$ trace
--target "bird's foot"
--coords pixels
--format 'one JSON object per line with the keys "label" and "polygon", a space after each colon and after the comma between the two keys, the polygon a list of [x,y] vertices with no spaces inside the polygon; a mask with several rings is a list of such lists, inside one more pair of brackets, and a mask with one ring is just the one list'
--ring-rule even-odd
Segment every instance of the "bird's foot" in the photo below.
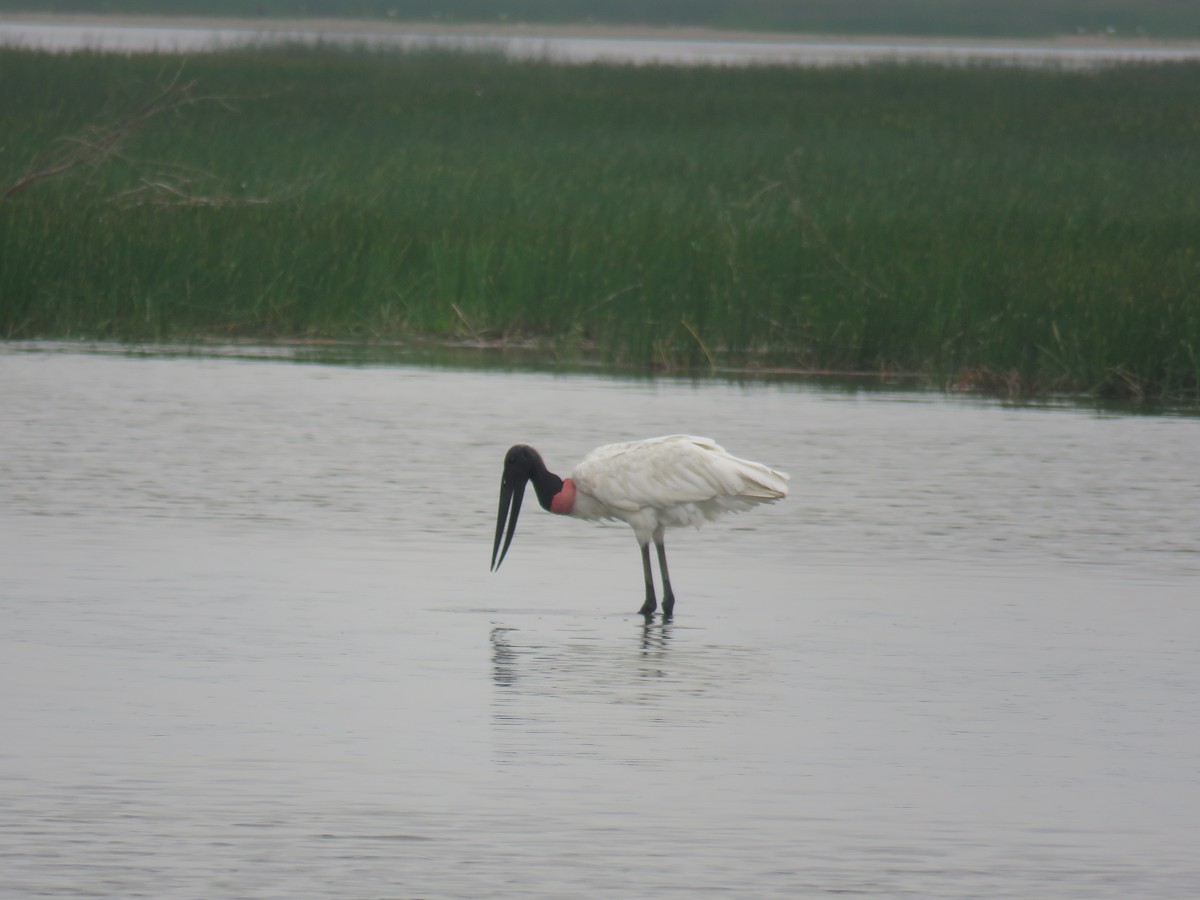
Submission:
{"label": "bird's foot", "polygon": [[656,600],[648,597],[638,612],[639,614],[648,618],[654,615],[657,609],[657,604]]}
{"label": "bird's foot", "polygon": [[664,620],[672,618],[675,599],[673,595],[669,595],[663,599],[662,612]]}

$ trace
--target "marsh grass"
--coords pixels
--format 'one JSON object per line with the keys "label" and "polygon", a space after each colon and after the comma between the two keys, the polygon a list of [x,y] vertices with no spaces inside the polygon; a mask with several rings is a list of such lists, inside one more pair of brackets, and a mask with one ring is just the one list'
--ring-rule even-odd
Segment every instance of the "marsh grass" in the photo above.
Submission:
{"label": "marsh grass", "polygon": [[[213,102],[182,105],[141,125],[105,160],[39,183],[0,203],[0,333],[9,338],[84,337],[135,341],[227,337],[381,340],[427,335],[493,342],[535,339],[563,354],[589,352],[613,362],[707,369],[718,364],[925,373],[975,386],[1018,391],[1074,390],[1151,396],[1195,394],[1200,383],[1200,68],[1190,65],[1121,68],[1090,74],[912,66],[830,70],[567,67],[443,53],[400,54],[288,48],[197,57],[183,67]],[[124,117],[179,75],[179,59],[0,53],[0,185],[12,184],[90,126]]]}

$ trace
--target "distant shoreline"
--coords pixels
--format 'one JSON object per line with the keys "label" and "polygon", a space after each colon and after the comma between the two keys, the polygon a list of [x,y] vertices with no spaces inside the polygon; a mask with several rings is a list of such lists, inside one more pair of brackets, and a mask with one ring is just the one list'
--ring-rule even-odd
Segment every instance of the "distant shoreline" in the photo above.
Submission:
{"label": "distant shoreline", "polygon": [[1139,38],[1093,34],[1069,35],[1045,38],[960,37],[847,33],[843,34],[742,31],[693,26],[662,27],[637,25],[619,26],[591,23],[560,25],[529,23],[446,23],[359,18],[267,18],[69,14],[31,12],[0,15],[0,24],[23,24],[72,26],[222,29],[287,33],[301,31],[333,34],[369,32],[395,35],[533,37],[579,37],[595,39],[721,41],[831,45],[843,43],[940,47],[944,46],[1028,49],[1198,48],[1200,41]]}

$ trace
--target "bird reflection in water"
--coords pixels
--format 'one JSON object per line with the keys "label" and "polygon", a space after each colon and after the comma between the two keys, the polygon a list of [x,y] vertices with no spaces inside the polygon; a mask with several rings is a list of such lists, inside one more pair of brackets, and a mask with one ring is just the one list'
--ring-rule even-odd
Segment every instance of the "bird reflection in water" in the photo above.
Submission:
{"label": "bird reflection in water", "polygon": [[608,691],[619,692],[621,685],[647,678],[663,679],[670,674],[667,668],[672,632],[672,619],[656,620],[648,617],[637,623],[635,646],[599,635],[571,635],[556,646],[541,644],[519,645],[519,628],[494,624],[490,633],[492,679],[497,688],[514,690],[520,681],[526,684],[521,693],[557,696],[594,695]]}
{"label": "bird reflection in water", "polygon": [[490,640],[492,648],[492,666],[493,680],[498,687],[507,688],[513,686],[517,680],[516,671],[516,654],[507,638],[508,633],[515,629],[501,626],[494,626],[491,631]]}
{"label": "bird reflection in water", "polygon": [[657,623],[650,617],[646,617],[642,627],[641,654],[643,665],[641,676],[648,678],[662,678],[668,676],[665,668],[671,636],[672,620],[668,617]]}

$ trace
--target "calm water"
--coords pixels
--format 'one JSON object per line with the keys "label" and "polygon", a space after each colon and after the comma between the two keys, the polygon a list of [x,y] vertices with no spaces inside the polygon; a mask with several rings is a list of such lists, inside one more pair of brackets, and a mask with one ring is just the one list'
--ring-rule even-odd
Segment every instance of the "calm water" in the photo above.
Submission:
{"label": "calm water", "polygon": [[[0,344],[0,896],[313,897],[819,896],[835,892],[887,897],[1191,897],[1200,889],[1200,642],[1200,420],[1029,408],[937,395],[374,366],[337,366],[264,359],[138,357]],[[640,561],[629,530],[554,519],[529,506],[502,572],[488,573],[501,456],[513,441],[533,442],[561,472],[597,443],[685,430],[714,435],[732,450],[791,472],[795,494],[782,504],[668,539],[679,602],[674,623],[642,622]]]}
{"label": "calm water", "polygon": [[543,58],[565,63],[608,62],[642,64],[703,65],[775,64],[808,66],[859,65],[879,62],[916,61],[949,64],[989,62],[1011,65],[1086,68],[1119,63],[1184,61],[1200,58],[1200,44],[1181,42],[1162,44],[1097,40],[1090,44],[1019,41],[866,39],[854,40],[801,37],[792,38],[722,39],[545,34],[437,32],[426,29],[408,30],[378,23],[373,27],[356,24],[314,30],[265,21],[259,27],[208,25],[132,24],[101,20],[96,22],[60,22],[18,21],[0,22],[0,45],[14,45],[59,51],[100,50],[115,52],[200,52],[250,45],[286,42],[307,44],[324,43],[416,49],[432,47],[500,53],[515,59]]}

